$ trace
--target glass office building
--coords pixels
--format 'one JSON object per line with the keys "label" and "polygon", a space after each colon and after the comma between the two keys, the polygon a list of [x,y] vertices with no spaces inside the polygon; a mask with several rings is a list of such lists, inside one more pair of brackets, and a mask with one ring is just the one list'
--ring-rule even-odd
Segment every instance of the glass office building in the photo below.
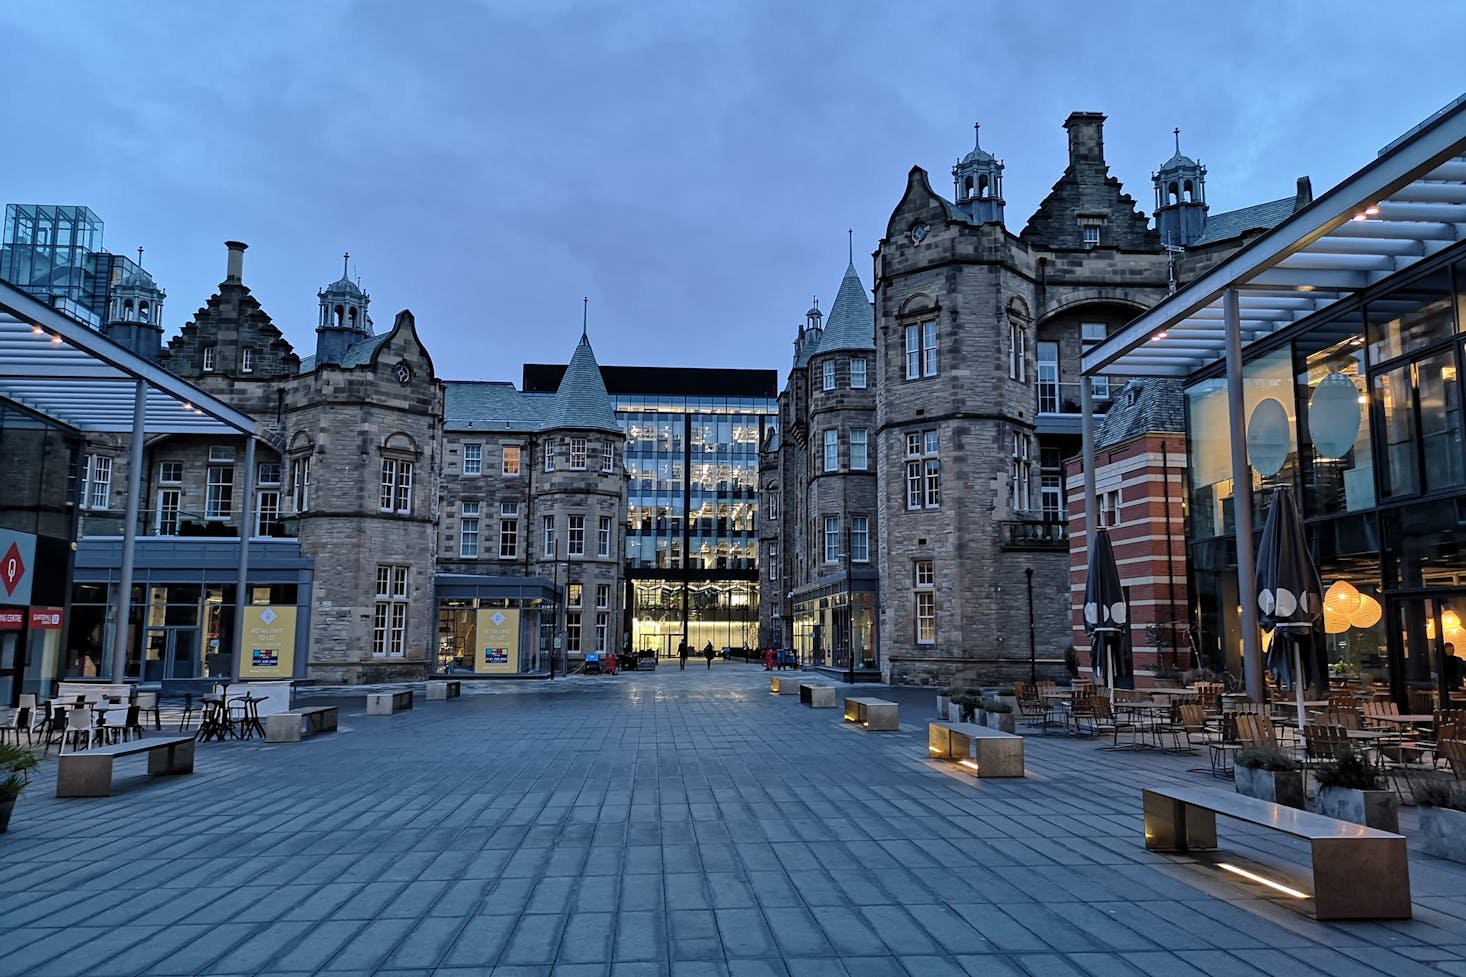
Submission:
{"label": "glass office building", "polygon": [[[626,530],[628,570],[626,625],[633,649],[673,656],[684,636],[692,648],[754,647],[758,641],[757,483],[759,447],[765,434],[777,424],[777,371],[602,366],[602,373],[620,424],[627,435],[626,458],[629,480]],[[532,364],[524,367],[523,388],[526,393],[554,392],[565,366]]]}
{"label": "glass office building", "polygon": [[102,251],[104,226],[102,220],[86,206],[7,204],[3,229],[0,235],[0,278],[79,321],[98,329],[104,324],[112,287],[142,270],[132,259]]}

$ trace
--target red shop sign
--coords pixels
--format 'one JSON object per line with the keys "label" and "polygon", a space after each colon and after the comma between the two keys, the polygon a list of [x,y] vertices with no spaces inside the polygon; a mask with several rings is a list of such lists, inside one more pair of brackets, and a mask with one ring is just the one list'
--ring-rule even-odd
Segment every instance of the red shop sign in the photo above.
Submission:
{"label": "red shop sign", "polygon": [[24,627],[25,617],[25,611],[18,609],[0,609],[0,630],[20,630]]}
{"label": "red shop sign", "polygon": [[62,610],[54,608],[30,608],[29,625],[32,630],[59,630],[62,625]]}

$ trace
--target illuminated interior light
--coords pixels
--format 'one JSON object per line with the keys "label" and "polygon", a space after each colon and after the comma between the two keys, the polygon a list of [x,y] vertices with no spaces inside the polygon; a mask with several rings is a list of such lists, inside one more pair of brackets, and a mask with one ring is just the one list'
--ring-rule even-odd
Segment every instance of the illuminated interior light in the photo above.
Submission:
{"label": "illuminated interior light", "polygon": [[1273,889],[1288,896],[1303,899],[1310,898],[1307,894],[1234,865],[1226,863],[1218,863],[1217,867]]}

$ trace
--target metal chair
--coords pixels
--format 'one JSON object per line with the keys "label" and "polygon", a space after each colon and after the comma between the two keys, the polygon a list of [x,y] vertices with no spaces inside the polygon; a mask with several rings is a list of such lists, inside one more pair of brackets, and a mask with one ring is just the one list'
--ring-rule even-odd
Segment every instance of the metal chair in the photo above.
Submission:
{"label": "metal chair", "polygon": [[161,731],[161,719],[159,709],[160,694],[155,691],[138,692],[135,700],[140,716],[152,715],[153,721],[153,726],[156,731]]}

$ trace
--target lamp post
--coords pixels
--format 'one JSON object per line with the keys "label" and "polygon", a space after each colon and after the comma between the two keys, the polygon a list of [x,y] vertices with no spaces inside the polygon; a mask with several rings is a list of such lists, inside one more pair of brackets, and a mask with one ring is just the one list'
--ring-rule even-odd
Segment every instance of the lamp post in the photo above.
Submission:
{"label": "lamp post", "polygon": [[1030,654],[1030,685],[1036,687],[1037,683],[1036,672],[1036,642],[1034,616],[1033,589],[1033,567],[1025,567],[1028,611],[1028,623]]}

